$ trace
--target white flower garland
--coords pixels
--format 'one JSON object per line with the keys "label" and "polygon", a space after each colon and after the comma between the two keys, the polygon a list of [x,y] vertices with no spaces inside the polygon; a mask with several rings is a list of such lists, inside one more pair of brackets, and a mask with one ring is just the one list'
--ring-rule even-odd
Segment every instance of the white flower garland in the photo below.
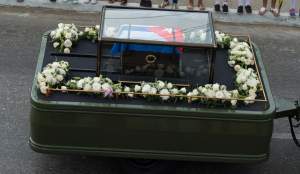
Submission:
{"label": "white flower garland", "polygon": [[63,81],[69,70],[69,63],[65,61],[60,61],[58,62],[54,62],[49,64],[44,67],[42,72],[37,74],[37,86],[40,90],[41,93],[46,94],[47,94],[47,89],[50,87],[55,87],[63,82]]}
{"label": "white flower garland", "polygon": [[[131,86],[123,86],[119,83],[113,83],[111,79],[105,78],[101,75],[97,77],[74,78],[68,81],[65,85],[61,86],[61,90],[74,89],[91,92],[103,95],[103,97],[113,97],[113,94],[120,95],[124,92],[126,97],[134,97],[141,96],[145,98],[159,98],[164,101],[167,101],[173,99],[178,99],[182,100],[187,97],[187,102],[192,102],[196,101],[204,103],[221,103],[225,104],[227,103],[234,107],[237,105],[239,99],[245,99],[244,104],[254,103],[254,101],[257,96],[257,92],[261,90],[260,82],[257,73],[251,67],[254,63],[254,56],[250,49],[249,43],[243,42],[239,42],[237,38],[232,39],[229,35],[220,33],[221,32],[216,31],[216,36],[223,47],[231,46],[229,51],[230,57],[228,63],[233,68],[236,73],[236,77],[235,82],[237,89],[228,91],[226,86],[217,83],[200,86],[189,91],[184,87],[179,89],[173,84],[169,82],[164,82],[159,80],[155,82],[144,82]],[[48,64],[38,76],[38,86],[44,95],[47,91],[47,87],[54,87],[61,83],[68,71],[69,65],[67,62],[62,61],[60,62],[53,62],[52,64]],[[179,96],[185,95],[186,97],[177,97]],[[241,59],[242,56],[245,59]]]}

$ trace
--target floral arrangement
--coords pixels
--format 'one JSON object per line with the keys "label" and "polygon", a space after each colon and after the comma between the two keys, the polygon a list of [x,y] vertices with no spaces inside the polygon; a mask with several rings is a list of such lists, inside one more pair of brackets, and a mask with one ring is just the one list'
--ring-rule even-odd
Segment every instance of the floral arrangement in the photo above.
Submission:
{"label": "floral arrangement", "polygon": [[78,40],[79,36],[77,27],[73,24],[67,24],[59,23],[57,28],[55,30],[51,31],[50,36],[53,43],[53,47],[59,51],[67,54],[70,53],[72,47]]}
{"label": "floral arrangement", "polygon": [[219,47],[220,46],[222,48],[228,48],[230,45],[231,40],[232,42],[232,37],[228,34],[218,31],[215,31],[216,41]]}
{"label": "floral arrangement", "polygon": [[[38,86],[42,94],[46,94],[49,87],[54,88],[60,88],[64,92],[68,90],[77,90],[80,92],[89,92],[106,97],[126,96],[131,98],[140,97],[147,99],[159,99],[163,101],[174,101],[181,100],[189,102],[198,102],[206,104],[214,104],[218,103],[235,107],[241,99],[246,104],[254,103],[258,93],[261,89],[261,85],[257,74],[252,67],[254,64],[254,56],[248,43],[237,39],[225,34],[226,39],[221,41],[230,40],[229,43],[222,42],[223,46],[228,45],[230,48],[229,53],[230,55],[228,63],[236,73],[235,82],[236,89],[232,90],[228,90],[226,86],[217,83],[213,84],[208,84],[191,89],[188,89],[184,87],[179,88],[170,82],[166,82],[158,80],[154,82],[142,82],[138,84],[125,85],[121,83],[114,83],[110,78],[105,78],[101,75],[98,77],[88,77],[80,78],[76,77],[64,83],[62,83],[69,69],[69,63],[63,61],[50,63],[44,68],[42,72],[38,74]],[[217,32],[220,36],[223,33]]]}
{"label": "floral arrangement", "polygon": [[93,42],[95,42],[96,41],[98,37],[98,33],[100,28],[100,25],[96,25],[96,26],[89,27],[85,27],[84,31],[80,31],[79,34],[82,37],[92,41]]}
{"label": "floral arrangement", "polygon": [[55,62],[48,64],[44,67],[42,72],[38,73],[37,78],[37,85],[40,90],[41,93],[46,94],[47,94],[47,90],[50,86],[52,88],[56,87],[62,83],[69,70],[69,63],[65,61],[58,61],[60,62]]}

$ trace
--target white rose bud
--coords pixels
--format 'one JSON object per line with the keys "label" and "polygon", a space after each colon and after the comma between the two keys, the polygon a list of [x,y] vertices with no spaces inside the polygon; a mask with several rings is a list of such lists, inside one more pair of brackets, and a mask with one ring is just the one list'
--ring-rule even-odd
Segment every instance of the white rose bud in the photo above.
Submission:
{"label": "white rose bud", "polygon": [[173,85],[172,83],[167,83],[167,88],[170,89],[174,86]]}
{"label": "white rose bud", "polygon": [[140,92],[141,90],[141,86],[139,85],[135,85],[134,91],[136,92]]}
{"label": "white rose bud", "polygon": [[186,93],[186,87],[185,89],[184,87],[180,89],[180,92],[184,94]]}
{"label": "white rose bud", "polygon": [[65,48],[64,51],[65,54],[69,54],[70,53],[70,49],[69,48]]}
{"label": "white rose bud", "polygon": [[66,40],[67,39],[71,39],[72,35],[70,32],[67,32],[65,35]]}
{"label": "white rose bud", "polygon": [[124,92],[130,92],[130,88],[126,86],[124,89]]}
{"label": "white rose bud", "polygon": [[65,40],[64,45],[66,48],[71,48],[72,46],[72,41],[70,39],[66,39],[68,40]]}
{"label": "white rose bud", "polygon": [[231,104],[232,106],[236,106],[237,102],[237,100],[231,100]]}
{"label": "white rose bud", "polygon": [[54,42],[53,45],[54,48],[57,48],[60,44],[58,42]]}
{"label": "white rose bud", "polygon": [[[162,89],[160,92],[161,95],[170,95],[169,91],[167,90],[169,89]],[[168,100],[170,97],[171,96],[160,96],[162,100]]]}

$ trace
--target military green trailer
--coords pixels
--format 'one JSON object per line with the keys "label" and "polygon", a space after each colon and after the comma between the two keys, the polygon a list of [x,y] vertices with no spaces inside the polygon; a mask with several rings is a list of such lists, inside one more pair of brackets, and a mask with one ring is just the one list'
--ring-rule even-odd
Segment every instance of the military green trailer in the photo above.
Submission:
{"label": "military green trailer", "polygon": [[[286,117],[299,119],[299,104],[282,100],[278,101],[273,98],[259,49],[247,36],[235,36],[248,42],[254,54],[255,64],[253,65],[257,71],[262,88],[255,103],[247,105],[242,104],[234,108],[222,105],[208,106],[202,103],[173,102],[151,101],[138,98],[134,99],[122,98],[116,99],[99,97],[94,95],[83,95],[72,92],[52,91],[50,95],[42,95],[37,86],[37,75],[47,64],[56,60],[67,60],[72,66],[69,76],[92,76],[103,74],[115,81],[129,82],[146,81],[152,81],[158,78],[171,81],[178,84],[201,85],[208,83],[215,83],[226,84],[228,88],[234,88],[234,71],[227,64],[229,56],[227,48],[221,48],[217,46],[212,20],[210,12],[199,12],[133,8],[107,7],[103,9],[98,43],[92,43],[85,40],[78,42],[70,54],[59,53],[53,48],[49,38],[49,31],[43,35],[36,71],[31,93],[31,108],[30,119],[31,131],[29,143],[32,149],[37,152],[46,153],[90,155],[136,159],[169,160],[202,161],[244,163],[264,161],[268,158],[273,127],[273,119],[281,117]],[[145,74],[128,70],[133,65],[137,66],[149,63],[156,68],[153,64],[153,60],[166,65],[173,63],[176,68],[175,74],[169,75],[156,74],[152,71]],[[165,28],[160,28],[158,35],[155,27],[150,29],[155,30],[154,34],[142,33],[143,38],[139,38],[137,33],[149,31],[149,27],[158,25],[166,27],[172,26],[169,35],[164,35]],[[194,40],[189,37],[195,29],[199,28],[207,33],[199,40]],[[105,33],[110,26],[119,27],[116,37]],[[183,34],[184,38],[180,38],[180,26]],[[166,51],[162,53],[162,49],[170,49],[170,54]],[[112,53],[117,46],[119,53]],[[140,47],[147,50],[143,52],[139,51]],[[200,21],[195,27],[195,21]],[[176,23],[175,18],[181,21]]]}

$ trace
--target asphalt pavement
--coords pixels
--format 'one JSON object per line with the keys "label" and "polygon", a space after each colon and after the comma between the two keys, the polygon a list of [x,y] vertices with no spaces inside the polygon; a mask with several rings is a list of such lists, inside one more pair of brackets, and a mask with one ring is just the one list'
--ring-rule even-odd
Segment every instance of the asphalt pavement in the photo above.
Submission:
{"label": "asphalt pavement", "polygon": [[[73,23],[80,25],[92,25],[98,23],[98,16],[94,13],[86,13],[59,11],[59,10],[23,8],[0,7],[0,174],[86,174],[92,174],[96,173],[105,174],[117,174],[122,173],[119,168],[117,160],[112,158],[97,157],[39,154],[31,150],[28,145],[29,133],[30,92],[42,35],[46,31],[55,28],[58,22]],[[300,97],[300,55],[300,51],[299,40],[300,32],[299,28],[270,25],[252,25],[221,22],[216,22],[216,29],[226,32],[250,34],[255,43],[259,46],[271,85],[271,89],[274,96],[287,98],[292,100]],[[249,174],[300,174],[300,149],[296,147],[290,137],[287,119],[283,118],[275,121],[273,138],[271,144],[271,152],[270,159],[265,162],[257,164],[234,164],[191,162],[178,162],[176,174],[220,173]]]}

